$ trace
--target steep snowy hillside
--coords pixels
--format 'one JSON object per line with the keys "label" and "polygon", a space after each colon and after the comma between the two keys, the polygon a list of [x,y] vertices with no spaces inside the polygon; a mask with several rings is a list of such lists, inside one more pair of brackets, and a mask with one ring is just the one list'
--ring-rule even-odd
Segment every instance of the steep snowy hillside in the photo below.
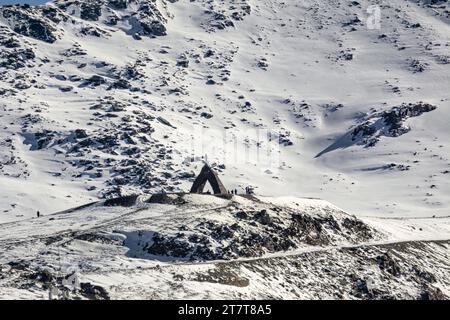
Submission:
{"label": "steep snowy hillside", "polygon": [[[450,102],[450,2],[436,0],[350,1],[328,0],[56,0],[41,6],[0,6],[0,298],[80,298],[84,299],[165,298],[448,299],[450,295],[450,161],[449,114]],[[242,194],[245,187],[253,187],[256,195],[213,195],[186,194],[205,161],[213,164],[227,188]]]}
{"label": "steep snowy hillside", "polygon": [[[206,154],[210,163],[216,163],[227,188],[240,190],[249,185],[255,186],[258,194],[270,196],[305,196],[325,199],[358,216],[444,216],[449,214],[450,189],[449,130],[450,34],[448,1],[348,1],[194,0],[58,0],[43,6],[0,6],[0,219],[4,222],[30,218],[38,210],[49,213],[103,198],[143,192],[188,190]],[[258,134],[270,130],[278,136],[272,141],[258,140]],[[269,151],[268,163],[245,156],[257,153]],[[376,10],[382,14],[378,29]]]}

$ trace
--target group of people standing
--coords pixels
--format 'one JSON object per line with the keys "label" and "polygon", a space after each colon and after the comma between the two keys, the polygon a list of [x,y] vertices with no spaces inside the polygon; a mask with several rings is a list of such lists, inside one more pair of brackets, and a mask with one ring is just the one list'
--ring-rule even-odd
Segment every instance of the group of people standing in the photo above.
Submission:
{"label": "group of people standing", "polygon": [[[253,189],[250,187],[246,187],[245,190],[245,194],[248,195],[253,193]],[[230,194],[237,195],[238,193],[237,189],[235,189],[227,192]]]}

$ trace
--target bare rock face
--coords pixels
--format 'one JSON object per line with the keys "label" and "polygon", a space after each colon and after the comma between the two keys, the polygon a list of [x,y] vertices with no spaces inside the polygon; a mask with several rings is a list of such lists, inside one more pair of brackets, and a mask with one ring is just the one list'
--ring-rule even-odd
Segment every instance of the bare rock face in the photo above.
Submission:
{"label": "bare rock face", "polygon": [[239,1],[231,0],[229,6],[217,3],[212,2],[208,2],[207,10],[204,11],[207,17],[207,22],[203,26],[207,31],[212,32],[218,30],[222,30],[235,27],[237,22],[245,19],[245,17],[251,14],[251,7],[247,1]]}
{"label": "bare rock face", "polygon": [[102,10],[101,4],[97,1],[86,1],[80,5],[80,16],[83,20],[98,21],[99,17],[101,16]]}
{"label": "bare rock face", "polygon": [[278,207],[264,209],[246,210],[239,210],[235,213],[223,213],[223,217],[228,219],[228,214],[233,222],[227,223],[201,218],[194,224],[180,224],[177,232],[173,234],[160,231],[154,232],[151,240],[142,246],[142,252],[155,256],[163,256],[194,261],[217,260],[232,260],[240,257],[251,258],[260,257],[266,254],[294,250],[306,246],[326,246],[335,244],[339,242],[369,241],[377,238],[378,234],[371,228],[361,221],[351,216],[330,213],[313,214],[306,212],[294,212]]}
{"label": "bare rock face", "polygon": [[354,145],[361,145],[365,147],[373,147],[379,142],[382,137],[398,137],[407,133],[412,129],[404,122],[411,117],[417,117],[437,109],[437,106],[422,102],[417,103],[405,103],[387,110],[373,113],[365,117],[360,123],[356,125],[348,132],[316,156],[317,157],[337,149],[344,148]]}
{"label": "bare rock face", "polygon": [[410,128],[404,123],[406,119],[419,116],[425,113],[435,110],[437,107],[427,103],[420,102],[416,103],[403,104],[386,111],[372,115],[364,122],[353,129],[351,135],[353,141],[362,140],[359,144],[363,144],[369,147],[375,145],[382,136],[391,137],[398,137],[410,131]]}
{"label": "bare rock face", "polygon": [[142,30],[138,30],[138,34],[149,36],[162,36],[166,35],[166,28],[164,24],[166,20],[158,10],[156,6],[154,1],[149,2],[143,2],[139,4],[139,8],[137,13],[135,16],[136,21]]}
{"label": "bare rock face", "polygon": [[10,274],[19,277],[24,280],[23,287],[30,287],[39,284],[40,287],[47,291],[53,291],[53,299],[60,297],[64,297],[64,299],[75,299],[104,300],[110,300],[110,295],[106,289],[101,286],[92,284],[90,282],[72,283],[77,275],[68,273],[64,275],[51,269],[38,267],[32,265],[28,262],[22,260],[18,261],[13,261],[8,264]]}
{"label": "bare rock face", "polygon": [[162,36],[166,35],[166,29],[165,25],[167,20],[158,7],[158,3],[164,6],[165,0],[100,0],[100,1],[86,0],[82,1],[72,1],[56,2],[57,6],[69,14],[74,15],[85,21],[100,22],[108,26],[117,26],[136,39],[140,36]]}
{"label": "bare rock face", "polygon": [[[0,19],[4,20],[11,28],[16,33],[42,41],[52,43],[61,38],[62,30],[59,26],[62,21],[81,25],[80,34],[99,37],[109,35],[101,26],[118,26],[128,34],[136,38],[140,36],[166,36],[166,25],[167,19],[158,7],[158,3],[165,4],[165,0],[102,0],[96,1],[90,0],[74,1],[68,1],[56,1],[51,4],[32,7],[28,5],[6,6],[0,8]],[[72,19],[79,18],[82,22]],[[94,22],[100,25],[90,25]]]}
{"label": "bare rock face", "polygon": [[6,6],[0,8],[0,19],[4,20],[16,33],[42,41],[52,43],[58,39],[57,30],[55,23],[55,19],[56,15],[52,14],[48,10],[44,10],[43,7],[32,7],[26,5],[22,6]]}

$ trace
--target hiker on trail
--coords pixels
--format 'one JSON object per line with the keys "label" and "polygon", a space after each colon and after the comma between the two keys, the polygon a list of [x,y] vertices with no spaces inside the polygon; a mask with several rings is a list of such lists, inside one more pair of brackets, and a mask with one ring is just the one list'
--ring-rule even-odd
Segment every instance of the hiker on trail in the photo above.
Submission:
{"label": "hiker on trail", "polygon": [[235,189],[235,193],[233,194],[237,195],[237,189]]}
{"label": "hiker on trail", "polygon": [[40,215],[40,211],[37,211],[37,216],[39,219]]}

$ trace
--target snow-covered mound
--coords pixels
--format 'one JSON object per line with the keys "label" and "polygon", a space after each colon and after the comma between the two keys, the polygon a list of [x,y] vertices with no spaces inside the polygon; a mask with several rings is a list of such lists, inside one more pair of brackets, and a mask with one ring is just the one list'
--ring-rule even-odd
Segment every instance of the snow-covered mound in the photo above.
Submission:
{"label": "snow-covered mound", "polygon": [[17,298],[47,298],[51,291],[53,298],[113,299],[205,298],[317,298],[383,299],[388,298],[447,299],[450,293],[448,254],[450,247],[448,240],[450,225],[448,218],[438,219],[395,220],[375,219],[361,220],[322,200],[294,198],[275,198],[234,196],[225,198],[206,195],[171,194],[157,197],[132,196],[90,204],[51,215],[9,223],[0,224],[0,297]]}
{"label": "snow-covered mound", "polygon": [[[180,219],[175,219],[162,225],[135,231],[127,234],[126,246],[130,247],[129,255],[136,257],[166,256],[169,258],[195,260],[216,260],[258,257],[267,254],[293,250],[306,246],[322,246],[372,241],[381,237],[376,232],[359,220],[320,200],[298,200],[296,209],[272,204],[269,199],[261,198],[249,199],[236,197],[231,201],[208,196],[184,195],[176,195],[172,201],[178,203],[177,210],[188,214]],[[197,198],[207,197],[210,205],[216,205],[217,209],[206,210],[198,209],[198,201],[205,201]]]}

